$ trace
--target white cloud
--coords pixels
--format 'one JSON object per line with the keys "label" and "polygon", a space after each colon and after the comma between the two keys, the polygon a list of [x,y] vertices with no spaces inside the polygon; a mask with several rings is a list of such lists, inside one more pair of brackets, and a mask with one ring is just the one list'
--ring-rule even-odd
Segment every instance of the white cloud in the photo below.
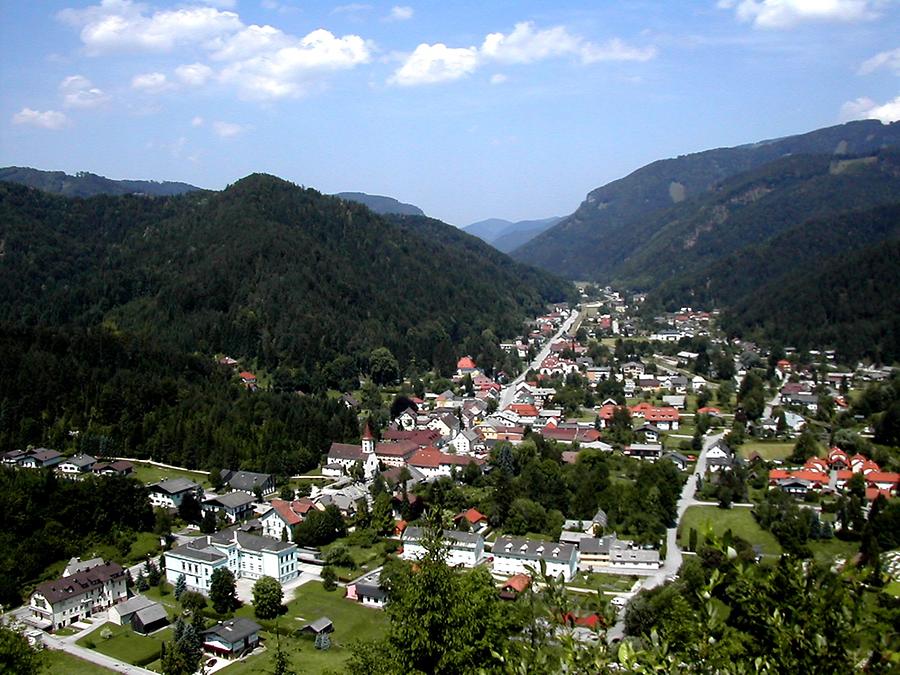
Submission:
{"label": "white cloud", "polygon": [[720,0],[717,5],[723,9],[733,9],[739,21],[752,23],[755,27],[765,29],[787,29],[806,22],[852,22],[872,19],[877,16],[876,7],[880,0]]}
{"label": "white cloud", "polygon": [[900,47],[895,49],[881,52],[863,62],[859,70],[859,74],[866,75],[884,67],[900,75]]}
{"label": "white cloud", "polygon": [[398,21],[403,21],[411,19],[414,14],[413,8],[408,6],[393,6],[388,17],[389,20]]}
{"label": "white cloud", "polygon": [[884,123],[888,123],[900,120],[900,95],[883,104],[879,104],[867,97],[861,97],[845,103],[841,108],[840,117],[843,121],[859,119],[877,119]]}
{"label": "white cloud", "polygon": [[157,72],[136,75],[132,78],[131,87],[134,89],[153,94],[163,92],[173,87],[165,74]]}
{"label": "white cloud", "polygon": [[198,87],[204,85],[214,72],[211,67],[201,63],[196,63],[178,66],[175,70],[176,77],[183,83],[189,86]]}
{"label": "white cloud", "polygon": [[70,108],[93,108],[101,105],[109,101],[110,97],[100,89],[93,86],[92,82],[83,76],[79,75],[73,75],[64,79],[58,87],[63,97],[63,106]]}
{"label": "white cloud", "polygon": [[212,56],[213,60],[230,61],[244,59],[252,57],[266,51],[270,51],[289,46],[292,42],[292,38],[280,30],[269,25],[262,26],[252,25],[218,42]]}
{"label": "white cloud", "polygon": [[215,121],[211,124],[213,129],[216,134],[223,138],[233,137],[245,131],[245,127],[239,124],[221,121]]}
{"label": "white cloud", "polygon": [[494,85],[505,83],[508,79],[506,75],[501,73],[497,73],[492,75],[490,79],[490,83]]}
{"label": "white cloud", "polygon": [[252,99],[271,99],[300,95],[305,92],[312,80],[326,72],[348,69],[370,61],[371,57],[369,45],[358,35],[347,35],[339,38],[326,30],[318,29],[298,40],[294,39],[289,45],[270,51],[264,51],[252,57],[230,63],[221,71],[220,80],[236,87],[242,97]]}
{"label": "white cloud", "polygon": [[472,73],[478,67],[478,51],[476,47],[462,48],[450,48],[441,43],[431,45],[423,43],[419,45],[403,64],[389,79],[389,83],[404,86],[411,86],[455,80]]}
{"label": "white cloud", "polygon": [[64,113],[52,110],[42,111],[35,110],[25,107],[20,112],[13,115],[12,120],[13,124],[35,126],[47,129],[57,130],[66,126],[69,122],[67,117]]}
{"label": "white cloud", "polygon": [[469,74],[484,63],[525,64],[565,56],[573,56],[586,64],[602,61],[646,61],[656,57],[657,51],[655,47],[634,47],[617,38],[600,45],[590,42],[560,26],[537,30],[532,22],[519,22],[509,34],[493,33],[487,35],[480,48],[449,48],[440,43],[434,45],[422,44],[411,54],[389,80],[392,84],[410,85],[425,84],[457,79]]}
{"label": "white cloud", "polygon": [[147,13],[147,6],[126,0],[103,0],[100,4],[81,9],[65,9],[57,14],[60,19],[80,29],[80,37],[88,53],[94,55],[118,51],[170,51],[181,45],[191,45],[217,39],[241,29],[243,25],[236,13],[209,7],[191,7]]}
{"label": "white cloud", "polygon": [[204,118],[201,116],[194,116],[191,121],[191,125],[194,127],[202,127],[204,124]]}

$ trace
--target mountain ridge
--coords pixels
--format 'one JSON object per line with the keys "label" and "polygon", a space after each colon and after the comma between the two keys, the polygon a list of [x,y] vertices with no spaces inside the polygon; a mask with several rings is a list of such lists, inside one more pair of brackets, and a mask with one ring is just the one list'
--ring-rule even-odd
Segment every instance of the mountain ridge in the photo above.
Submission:
{"label": "mountain ridge", "polygon": [[116,180],[88,172],[78,172],[74,176],[61,171],[47,171],[26,167],[9,166],[0,168],[0,181],[14,183],[69,197],[90,197],[103,194],[110,195],[143,194],[150,196],[173,196],[203,189],[186,183],[173,181],[131,180]]}

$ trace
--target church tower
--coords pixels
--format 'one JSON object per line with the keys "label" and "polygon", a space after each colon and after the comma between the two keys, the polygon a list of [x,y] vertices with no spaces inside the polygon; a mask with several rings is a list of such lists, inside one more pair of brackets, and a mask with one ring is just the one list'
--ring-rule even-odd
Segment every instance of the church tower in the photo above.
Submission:
{"label": "church tower", "polygon": [[370,454],[375,452],[375,439],[371,431],[368,420],[367,419],[362,436],[362,448],[363,454]]}

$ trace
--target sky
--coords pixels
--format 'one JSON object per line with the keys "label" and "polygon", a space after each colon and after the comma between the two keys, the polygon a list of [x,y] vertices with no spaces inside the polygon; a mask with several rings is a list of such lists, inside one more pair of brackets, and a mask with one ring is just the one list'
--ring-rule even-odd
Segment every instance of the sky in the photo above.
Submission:
{"label": "sky", "polygon": [[844,0],[538,1],[320,2],[297,0],[134,1],[130,0],[0,0],[0,164],[70,172],[87,171],[115,178],[183,181],[218,190],[252,172],[267,172],[323,192],[356,191],[388,195],[421,207],[427,214],[459,226],[486,218],[531,219],[572,213],[588,192],[657,159],[804,132],[854,119],[900,120],[900,2],[896,0]]}

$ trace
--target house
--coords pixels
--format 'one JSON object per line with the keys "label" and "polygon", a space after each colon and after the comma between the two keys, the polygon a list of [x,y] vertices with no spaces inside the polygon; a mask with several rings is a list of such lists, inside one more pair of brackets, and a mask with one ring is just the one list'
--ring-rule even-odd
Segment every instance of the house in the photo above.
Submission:
{"label": "house", "polygon": [[642,459],[646,459],[654,461],[660,458],[663,452],[663,446],[659,444],[643,443],[645,444],[636,443],[625,447],[624,454]]}
{"label": "house", "polygon": [[659,568],[661,564],[659,550],[654,550],[636,549],[633,548],[629,549],[614,549],[610,551],[609,558],[609,567],[615,570],[625,569],[632,570],[655,570]]}
{"label": "house", "polygon": [[145,635],[164,627],[169,624],[169,619],[165,608],[160,604],[149,599],[142,595],[137,595],[125,601],[113,606],[108,613],[109,621],[119,626],[131,625],[134,631]]}
{"label": "house", "polygon": [[476,431],[470,429],[459,432],[455,438],[449,444],[455,448],[457,454],[464,455],[473,454],[477,446],[482,446],[482,440]]}
{"label": "house", "polygon": [[238,491],[233,491],[224,495],[212,497],[203,501],[201,508],[205,512],[221,513],[232,523],[242,520],[254,512],[255,497],[244,492]]}
{"label": "house", "polygon": [[308,498],[304,497],[298,500],[288,501],[274,498],[270,503],[272,508],[260,517],[260,523],[262,527],[262,535],[282,541],[293,541],[293,527],[299,524],[304,519],[311,509],[317,508],[314,502]]}
{"label": "house", "polygon": [[163,480],[148,486],[148,490],[150,502],[153,507],[172,508],[178,508],[187,495],[191,494],[199,500],[203,495],[203,490],[199,485],[185,478],[172,478]]}
{"label": "house", "polygon": [[448,413],[440,413],[434,416],[427,424],[427,428],[438,432],[444,438],[453,438],[458,434],[461,428],[460,422],[456,415]]}
{"label": "house", "polygon": [[608,571],[610,564],[610,553],[613,549],[630,547],[631,542],[626,540],[619,540],[615,533],[601,537],[584,537],[578,542],[579,556],[579,569],[583,571]]}
{"label": "house", "polygon": [[677,410],[685,410],[685,395],[664,395],[662,399],[665,405],[676,409]]}
{"label": "house", "polygon": [[475,362],[471,357],[467,355],[459,359],[457,365],[457,370],[456,374],[457,378],[462,378],[467,374],[474,377],[479,372]]}
{"label": "house", "polygon": [[241,656],[254,649],[260,642],[259,634],[261,630],[261,626],[253,621],[245,618],[235,618],[218,624],[202,632],[204,651],[225,658],[235,658]]}
{"label": "house", "polygon": [[125,570],[117,563],[106,562],[87,569],[81,570],[60,579],[39,584],[30,597],[29,608],[31,615],[31,623],[54,630],[88,618],[95,613],[106,610],[114,605],[127,599]]}
{"label": "house", "polygon": [[547,574],[553,577],[562,576],[564,581],[570,581],[576,573],[578,562],[578,551],[575,545],[502,536],[497,539],[492,548],[494,573],[504,575],[531,574],[541,568],[541,561],[545,563]]}
{"label": "house", "polygon": [[630,362],[623,363],[621,367],[622,374],[627,378],[631,379],[643,375],[645,372],[645,365],[640,361],[628,361]]}
{"label": "house", "polygon": [[643,418],[646,422],[650,423],[663,430],[669,431],[678,430],[680,418],[678,411],[674,407],[668,406],[657,407],[645,402],[643,402],[629,408],[632,417]]}
{"label": "house", "polygon": [[257,488],[259,488],[263,496],[270,494],[275,492],[275,485],[274,476],[268,474],[258,473],[247,471],[236,471],[224,469],[221,473],[221,478],[222,482],[234,491],[241,491],[250,494],[255,494]]}
{"label": "house", "polygon": [[517,574],[508,578],[501,588],[499,593],[499,597],[504,600],[515,600],[522,593],[526,591],[531,584],[532,578],[526,574]]}
{"label": "house", "polygon": [[484,464],[484,460],[475,457],[462,455],[453,455],[440,452],[437,448],[429,447],[417,451],[409,460],[409,466],[413,467],[420,471],[427,479],[431,479],[443,476],[450,477],[455,469],[462,472],[469,464],[473,463],[480,467]]}
{"label": "house", "polygon": [[56,466],[64,461],[63,455],[57,451],[44,448],[38,448],[38,449],[26,451],[25,455],[18,460],[18,466],[25,468],[47,468]]}
{"label": "house", "polygon": [[368,501],[369,493],[360,483],[346,483],[339,485],[330,486],[320,490],[313,500],[317,508],[323,510],[329,505],[335,505],[344,517],[353,517],[357,512],[360,504]]}
{"label": "house", "polygon": [[79,454],[72,457],[66,458],[56,466],[56,471],[61,475],[67,478],[74,479],[81,477],[83,475],[91,472],[92,468],[98,461],[94,458],[85,454]]}
{"label": "house", "polygon": [[690,462],[687,457],[679,452],[671,451],[662,455],[662,459],[667,459],[675,464],[679,471],[686,471]]}
{"label": "house", "polygon": [[414,440],[398,440],[400,441],[384,442],[378,443],[375,448],[375,455],[378,461],[389,467],[401,467],[406,466],[407,462],[420,447],[419,443]]}
{"label": "house", "polygon": [[464,519],[471,531],[476,532],[480,532],[488,528],[488,518],[473,507],[454,516],[453,521],[455,525]]}
{"label": "house", "polygon": [[81,561],[79,557],[72,557],[68,563],[62,574],[63,577],[67,577],[82,571],[104,564],[104,560],[101,558],[95,558],[85,561]]}
{"label": "house", "polygon": [[[484,556],[484,539],[480,534],[447,530],[443,530],[443,540],[447,546],[447,564],[452,567],[457,566],[471,568],[479,564]],[[403,548],[400,557],[405,560],[418,560],[425,556],[426,551],[421,542],[424,536],[424,531],[418,527],[406,527],[402,537]]]}
{"label": "house", "polygon": [[346,588],[346,599],[354,600],[365,606],[379,609],[384,607],[388,600],[388,592],[380,585],[380,570],[369,573],[349,583]]}
{"label": "house", "polygon": [[187,588],[208,595],[210,581],[213,571],[222,567],[229,569],[236,578],[258,579],[263,576],[271,576],[283,584],[299,576],[297,547],[293,543],[279,541],[246,533],[234,528],[230,528],[216,534],[199,537],[165,553],[166,578],[168,582],[174,585],[181,574],[185,575]]}
{"label": "house", "polygon": [[109,463],[98,461],[91,469],[94,474],[103,475],[114,475],[125,476],[133,474],[134,470],[134,465],[130,462],[126,460],[117,460]]}
{"label": "house", "polygon": [[238,374],[242,383],[248,388],[252,390],[256,389],[258,380],[256,376],[251,372],[247,371],[243,371]]}
{"label": "house", "polygon": [[651,443],[657,443],[662,432],[659,428],[649,423],[646,423],[634,430],[640,434],[642,433],[646,442]]}

